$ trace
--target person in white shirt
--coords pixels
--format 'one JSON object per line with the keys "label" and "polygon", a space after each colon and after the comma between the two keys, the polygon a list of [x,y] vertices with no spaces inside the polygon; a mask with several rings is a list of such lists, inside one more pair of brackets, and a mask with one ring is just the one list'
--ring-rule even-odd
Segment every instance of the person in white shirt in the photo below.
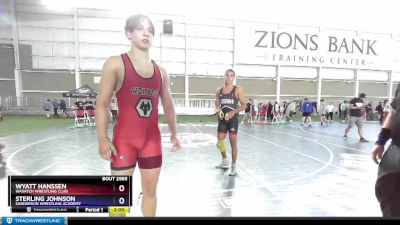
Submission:
{"label": "person in white shirt", "polygon": [[326,107],[327,118],[329,123],[332,123],[333,117],[334,107],[333,102],[330,102]]}

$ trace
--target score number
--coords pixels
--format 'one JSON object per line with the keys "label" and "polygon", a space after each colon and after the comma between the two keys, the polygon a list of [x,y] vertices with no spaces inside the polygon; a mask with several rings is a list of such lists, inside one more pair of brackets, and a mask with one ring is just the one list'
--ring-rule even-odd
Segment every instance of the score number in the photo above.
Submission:
{"label": "score number", "polygon": [[121,197],[118,198],[118,204],[120,205],[124,205],[125,203],[125,198],[121,196]]}

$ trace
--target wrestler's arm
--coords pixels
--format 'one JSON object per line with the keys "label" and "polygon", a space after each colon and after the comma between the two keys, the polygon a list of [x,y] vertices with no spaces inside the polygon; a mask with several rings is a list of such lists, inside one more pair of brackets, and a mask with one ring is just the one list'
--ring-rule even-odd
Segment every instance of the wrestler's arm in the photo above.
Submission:
{"label": "wrestler's arm", "polygon": [[171,141],[173,146],[172,149],[175,150],[179,150],[181,146],[180,143],[179,139],[177,138],[176,121],[176,117],[175,110],[171,94],[170,87],[170,81],[168,72],[163,68],[164,67],[159,66],[162,78],[162,86],[160,95],[164,111],[164,115],[171,133]]}
{"label": "wrestler's arm", "polygon": [[116,150],[108,138],[107,132],[108,128],[109,116],[109,106],[110,100],[115,89],[117,81],[117,74],[120,57],[115,56],[111,57],[104,63],[101,80],[100,81],[98,94],[96,100],[97,103],[95,111],[95,115],[96,125],[99,143],[99,152],[101,157],[107,160],[111,160],[111,156],[110,151],[117,156],[117,152]]}

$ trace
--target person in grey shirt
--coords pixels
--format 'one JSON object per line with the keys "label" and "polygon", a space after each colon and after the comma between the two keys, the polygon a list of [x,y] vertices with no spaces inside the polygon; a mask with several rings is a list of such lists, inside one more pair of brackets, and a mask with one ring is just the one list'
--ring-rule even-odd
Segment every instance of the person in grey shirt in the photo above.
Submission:
{"label": "person in grey shirt", "polygon": [[344,139],[346,140],[348,137],[348,133],[350,130],[354,125],[355,124],[358,128],[358,133],[360,138],[360,142],[369,142],[363,136],[363,131],[362,110],[365,107],[363,99],[366,97],[366,93],[361,93],[357,98],[353,98],[349,103],[349,113],[348,126],[345,130]]}

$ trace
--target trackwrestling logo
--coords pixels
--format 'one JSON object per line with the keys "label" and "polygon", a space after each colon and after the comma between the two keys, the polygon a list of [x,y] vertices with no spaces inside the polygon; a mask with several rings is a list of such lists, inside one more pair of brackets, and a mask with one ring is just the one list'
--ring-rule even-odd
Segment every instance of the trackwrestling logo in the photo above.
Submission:
{"label": "trackwrestling logo", "polygon": [[62,217],[3,217],[2,220],[2,224],[10,224],[17,225],[24,224],[22,225],[41,224],[47,224],[60,225],[64,225],[64,218]]}

